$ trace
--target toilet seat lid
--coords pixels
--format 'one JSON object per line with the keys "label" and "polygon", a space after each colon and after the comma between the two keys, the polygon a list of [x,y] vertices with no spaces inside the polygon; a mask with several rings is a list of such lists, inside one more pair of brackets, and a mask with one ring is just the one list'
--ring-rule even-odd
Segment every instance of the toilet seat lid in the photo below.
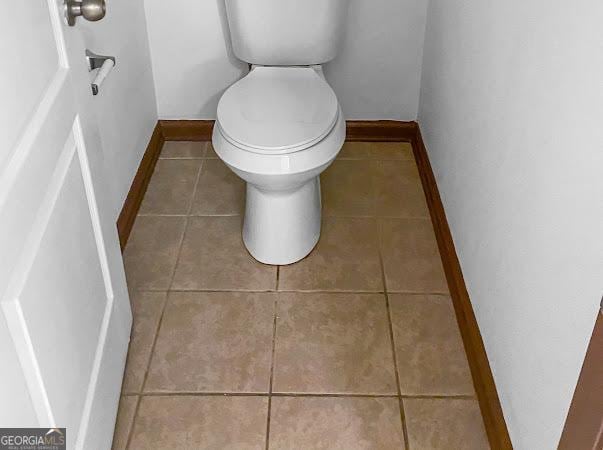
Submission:
{"label": "toilet seat lid", "polygon": [[256,67],[248,75],[231,86],[223,95],[218,104],[217,123],[224,137],[232,143],[257,153],[280,154],[295,152],[309,147],[322,139],[331,131],[338,119],[338,103],[334,92],[325,80],[310,67]]}

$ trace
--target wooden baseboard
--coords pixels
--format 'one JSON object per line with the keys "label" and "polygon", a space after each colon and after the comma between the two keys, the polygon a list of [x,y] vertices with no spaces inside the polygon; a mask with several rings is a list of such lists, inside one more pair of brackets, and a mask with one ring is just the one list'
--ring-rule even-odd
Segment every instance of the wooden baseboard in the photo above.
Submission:
{"label": "wooden baseboard", "polygon": [[573,397],[559,444],[558,450],[590,449],[588,450],[603,449],[603,303],[599,312],[598,310],[593,331]]}
{"label": "wooden baseboard", "polygon": [[170,141],[207,141],[211,140],[212,133],[214,124],[214,120],[159,120],[159,124],[161,128],[165,140]]}
{"label": "wooden baseboard", "polygon": [[124,250],[143,198],[145,194],[159,156],[162,146],[165,141],[160,123],[157,123],[155,127],[131,186],[117,221],[118,234],[122,251]]}
{"label": "wooden baseboard", "polygon": [[[346,141],[353,141],[398,142],[410,142],[414,138],[415,132],[417,126],[416,122],[405,122],[388,120],[372,121],[366,121],[352,120],[346,122]],[[213,120],[159,120],[165,139],[169,141],[209,141],[211,138],[214,122]]]}
{"label": "wooden baseboard", "polygon": [[[348,121],[347,126],[347,140],[352,141],[411,142],[423,185],[457,318],[461,332],[481,410],[491,447],[496,450],[512,448],[497,392],[477,322],[466,287],[437,185],[417,122],[373,121]],[[206,141],[210,140],[214,121],[160,120],[156,126],[117,222],[122,250],[126,243],[159,155],[163,142],[167,140],[181,140]]]}
{"label": "wooden baseboard", "polygon": [[467,290],[449,226],[425,145],[418,124],[415,129],[415,134],[412,141],[414,154],[419,170],[438,244],[450,292],[469,363],[488,438],[492,449],[513,449],[510,439],[487,356],[479,328]]}
{"label": "wooden baseboard", "polygon": [[352,120],[346,122],[346,141],[362,141],[385,142],[411,142],[416,134],[417,122],[406,122],[389,120],[371,121],[366,121]]}

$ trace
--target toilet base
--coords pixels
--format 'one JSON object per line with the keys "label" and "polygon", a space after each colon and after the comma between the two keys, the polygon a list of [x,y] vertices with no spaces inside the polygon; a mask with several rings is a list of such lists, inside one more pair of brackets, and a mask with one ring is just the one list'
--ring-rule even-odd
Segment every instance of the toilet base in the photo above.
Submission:
{"label": "toilet base", "polygon": [[243,230],[243,240],[248,250],[253,257],[264,264],[279,265],[291,264],[300,260],[309,254],[319,240],[321,224],[321,204],[320,183],[319,176],[314,177],[300,187],[290,190],[265,190],[247,182],[247,192]]}

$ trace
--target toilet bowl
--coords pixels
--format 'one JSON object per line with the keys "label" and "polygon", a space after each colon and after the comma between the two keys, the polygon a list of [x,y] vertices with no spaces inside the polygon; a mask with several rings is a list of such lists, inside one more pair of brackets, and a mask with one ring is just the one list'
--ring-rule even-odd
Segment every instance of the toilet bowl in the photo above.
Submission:
{"label": "toilet bowl", "polygon": [[229,88],[220,99],[212,140],[215,151],[228,167],[247,183],[245,212],[242,231],[244,243],[251,255],[261,263],[282,265],[294,263],[309,254],[320,237],[321,211],[320,175],[336,157],[345,139],[345,121],[336,97],[324,78],[321,66],[291,67],[254,66],[248,75]]}

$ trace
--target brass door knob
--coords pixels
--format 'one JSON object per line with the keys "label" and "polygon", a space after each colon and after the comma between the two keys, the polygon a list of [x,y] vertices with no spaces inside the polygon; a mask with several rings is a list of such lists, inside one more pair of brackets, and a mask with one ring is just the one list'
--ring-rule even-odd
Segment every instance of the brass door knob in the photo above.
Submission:
{"label": "brass door knob", "polygon": [[65,10],[65,16],[69,26],[74,26],[78,15],[89,21],[97,21],[102,19],[106,13],[106,7],[105,0],[64,0]]}

